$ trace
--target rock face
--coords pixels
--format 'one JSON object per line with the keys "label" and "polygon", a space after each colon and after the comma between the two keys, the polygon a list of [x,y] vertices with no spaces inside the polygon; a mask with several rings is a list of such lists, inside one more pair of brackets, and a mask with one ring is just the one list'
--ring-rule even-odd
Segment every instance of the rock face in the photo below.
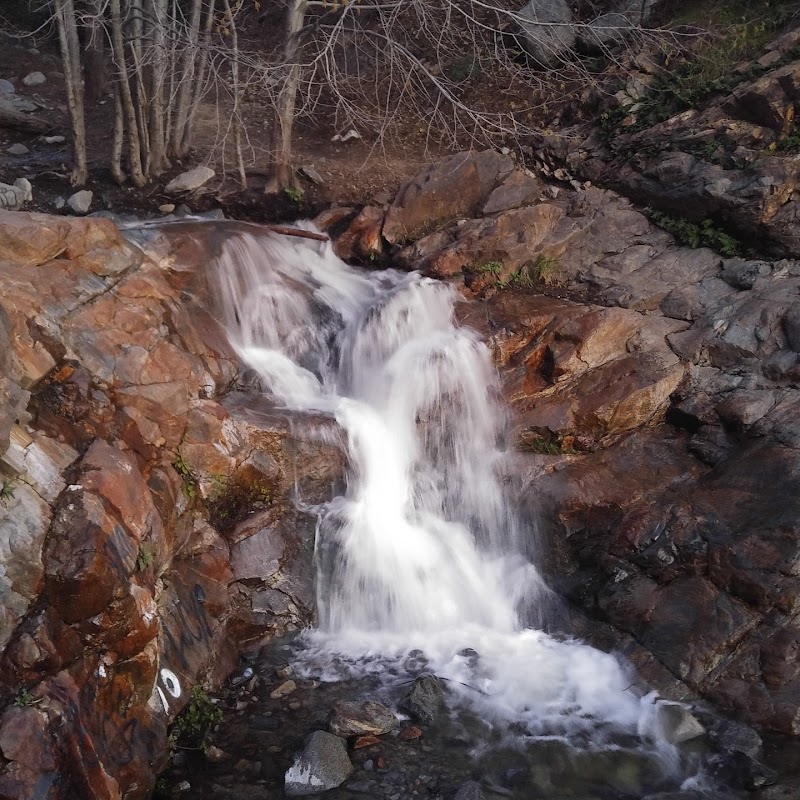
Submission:
{"label": "rock face", "polygon": [[200,681],[219,682],[234,666],[238,650],[312,621],[313,598],[311,575],[314,520],[294,510],[289,496],[298,490],[313,503],[326,499],[343,472],[337,446],[310,446],[294,436],[299,427],[325,424],[314,420],[289,420],[260,398],[231,391],[240,368],[209,308],[204,262],[212,247],[198,232],[169,239],[143,235],[139,247],[124,240],[109,220],[0,212],[0,635],[0,681],[7,688],[0,711],[0,795],[21,798],[64,798],[147,797],[167,753],[166,730]]}
{"label": "rock face", "polygon": [[[388,242],[403,242],[396,255],[405,267],[449,278],[474,302],[457,308],[463,321],[478,330],[492,350],[512,418],[520,493],[544,532],[537,550],[553,585],[571,601],[570,628],[599,646],[620,650],[664,697],[679,700],[700,696],[760,727],[800,735],[800,662],[794,655],[800,635],[797,619],[799,583],[794,569],[800,485],[797,455],[800,364],[800,260],[725,256],[707,248],[683,248],[615,192],[592,187],[554,192],[522,171],[492,170],[494,185],[460,177],[450,165],[488,163],[487,156],[460,156],[431,167],[400,189],[383,223]],[[437,210],[435,230],[396,222],[415,220],[416,206]],[[508,203],[489,204],[502,187],[526,186]],[[772,170],[789,174],[792,156]],[[756,214],[757,204],[741,204],[742,213]],[[765,204],[781,194],[763,190]],[[398,239],[398,227],[417,234]]]}

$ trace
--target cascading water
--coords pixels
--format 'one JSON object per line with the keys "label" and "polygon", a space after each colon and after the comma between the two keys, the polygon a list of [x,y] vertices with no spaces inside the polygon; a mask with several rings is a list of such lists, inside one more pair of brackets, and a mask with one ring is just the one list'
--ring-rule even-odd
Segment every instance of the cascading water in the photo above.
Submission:
{"label": "cascading water", "polygon": [[287,409],[331,414],[341,426],[349,456],[347,491],[319,510],[316,556],[319,629],[305,638],[306,651],[320,673],[335,653],[355,670],[387,671],[388,662],[400,663],[413,650],[423,651],[428,668],[444,679],[462,701],[493,724],[513,724],[527,736],[576,737],[595,746],[609,746],[616,735],[632,735],[670,755],[659,736],[653,697],[630,692],[631,674],[612,657],[577,642],[558,640],[532,627],[532,612],[547,599],[548,591],[525,554],[530,533],[522,525],[499,476],[503,455],[498,446],[506,421],[496,399],[498,380],[487,349],[474,332],[455,323],[453,288],[411,273],[356,271],[337,258],[329,245],[282,237],[239,234],[227,239],[216,261],[221,305],[230,340],[243,360],[259,374],[265,390]]}

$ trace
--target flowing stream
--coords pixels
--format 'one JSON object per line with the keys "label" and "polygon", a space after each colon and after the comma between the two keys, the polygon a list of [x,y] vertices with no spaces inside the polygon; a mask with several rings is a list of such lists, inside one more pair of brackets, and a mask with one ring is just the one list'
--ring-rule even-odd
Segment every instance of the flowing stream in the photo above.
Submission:
{"label": "flowing stream", "polygon": [[349,458],[346,492],[321,508],[315,546],[319,628],[304,637],[306,657],[319,673],[345,663],[349,670],[397,674],[389,665],[419,658],[446,683],[453,697],[494,725],[504,725],[528,737],[553,737],[595,748],[617,747],[620,737],[636,738],[639,747],[650,748],[669,769],[675,766],[674,750],[661,738],[655,697],[632,691],[632,672],[613,657],[573,640],[554,638],[535,627],[550,595],[531,559],[532,532],[518,516],[515,499],[501,480],[504,452],[500,447],[508,419],[498,400],[498,380],[488,350],[475,333],[454,321],[455,290],[443,283],[393,270],[369,272],[349,267],[335,256],[330,245],[285,237],[240,233],[226,239],[216,263],[221,308],[232,344],[278,404],[292,410],[329,414],[339,423]]}

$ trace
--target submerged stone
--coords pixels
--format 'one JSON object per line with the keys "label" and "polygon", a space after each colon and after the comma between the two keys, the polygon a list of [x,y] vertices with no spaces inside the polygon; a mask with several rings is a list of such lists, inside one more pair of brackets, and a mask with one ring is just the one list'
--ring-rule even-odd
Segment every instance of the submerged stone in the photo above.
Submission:
{"label": "submerged stone", "polygon": [[426,674],[417,678],[411,691],[400,704],[401,710],[405,711],[415,720],[423,724],[431,724],[438,714],[444,702],[444,693],[440,681],[434,675]]}

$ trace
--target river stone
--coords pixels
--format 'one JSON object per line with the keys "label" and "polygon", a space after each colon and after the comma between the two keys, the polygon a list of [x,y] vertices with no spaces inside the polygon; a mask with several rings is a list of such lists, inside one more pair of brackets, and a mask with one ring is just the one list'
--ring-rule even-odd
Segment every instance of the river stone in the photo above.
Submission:
{"label": "river stone", "polygon": [[662,702],[657,706],[658,720],[662,734],[668,743],[679,744],[703,736],[706,732],[705,728],[685,706],[675,703]]}
{"label": "river stone", "polygon": [[374,701],[354,702],[336,701],[328,719],[328,727],[331,733],[341,737],[369,735],[378,736],[387,733],[396,727],[397,719],[390,709],[380,703]]}
{"label": "river stone", "polygon": [[480,784],[474,781],[467,781],[459,788],[454,797],[453,800],[485,800],[485,795]]}
{"label": "river stone", "polygon": [[93,192],[89,190],[81,190],[70,196],[67,200],[67,204],[74,213],[82,215],[88,213],[93,197]]}
{"label": "river stone", "polygon": [[198,166],[173,178],[165,187],[165,191],[173,194],[195,190],[201,187],[215,176],[215,171],[207,166]]}
{"label": "river stone", "polygon": [[30,152],[28,147],[23,144],[19,143],[15,143],[7,148],[7,152],[11,155],[19,156],[20,155],[24,155]]}
{"label": "river stone", "polygon": [[572,23],[572,12],[568,3],[564,0],[532,0],[518,12],[520,31],[520,44],[535,61],[544,67],[555,66],[564,61],[576,44],[576,33]]}
{"label": "river stone", "polygon": [[43,73],[38,71],[35,71],[30,73],[23,78],[23,84],[26,86],[37,86],[46,83],[46,77]]}
{"label": "river stone", "polygon": [[0,79],[0,94],[15,94],[16,90],[15,86],[9,81],[4,79]]}
{"label": "river stone", "polygon": [[719,748],[730,753],[742,753],[754,759],[758,757],[763,743],[761,738],[755,730],[747,725],[733,721],[722,721],[712,732],[712,739]]}
{"label": "river stone", "polygon": [[345,742],[342,738],[323,731],[315,731],[307,738],[304,749],[296,758],[292,766],[285,774],[285,794],[289,797],[297,797],[317,794],[338,787],[349,777],[354,768],[348,756]]}
{"label": "river stone", "polygon": [[444,693],[440,682],[437,677],[428,673],[417,678],[411,691],[400,704],[401,710],[405,711],[415,720],[424,724],[432,724],[444,702]]}

